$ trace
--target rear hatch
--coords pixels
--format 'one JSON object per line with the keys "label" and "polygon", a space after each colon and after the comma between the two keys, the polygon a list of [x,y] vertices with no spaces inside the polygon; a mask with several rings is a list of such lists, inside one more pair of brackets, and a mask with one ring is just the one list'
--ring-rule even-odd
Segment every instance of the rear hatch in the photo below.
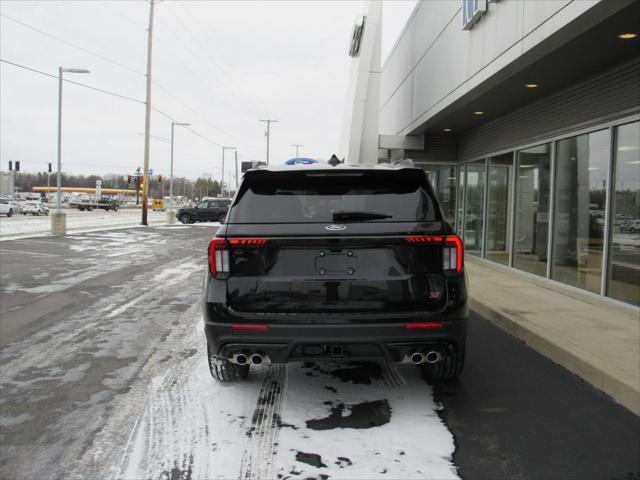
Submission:
{"label": "rear hatch", "polygon": [[228,256],[228,272],[221,272],[227,279],[228,305],[235,311],[278,314],[437,311],[444,309],[447,298],[442,253],[450,254],[445,246],[445,226],[434,194],[421,170],[336,169],[336,171],[314,171],[310,170],[279,172],[265,170],[248,172],[230,211],[224,240],[218,240]]}

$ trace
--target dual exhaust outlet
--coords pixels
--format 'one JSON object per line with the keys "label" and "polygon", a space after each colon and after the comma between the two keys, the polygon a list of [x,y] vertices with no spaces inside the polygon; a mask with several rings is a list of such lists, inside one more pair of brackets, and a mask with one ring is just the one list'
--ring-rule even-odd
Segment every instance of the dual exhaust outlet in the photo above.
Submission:
{"label": "dual exhaust outlet", "polygon": [[254,353],[244,352],[234,354],[228,359],[233,363],[241,365],[258,365],[271,363],[269,357],[258,352]]}
{"label": "dual exhaust outlet", "polygon": [[[441,353],[438,351],[432,350],[426,353],[418,352],[413,352],[408,355],[408,359],[410,363],[417,365],[424,363],[430,364],[434,364],[440,361],[442,357]],[[405,363],[407,359],[405,356]]]}

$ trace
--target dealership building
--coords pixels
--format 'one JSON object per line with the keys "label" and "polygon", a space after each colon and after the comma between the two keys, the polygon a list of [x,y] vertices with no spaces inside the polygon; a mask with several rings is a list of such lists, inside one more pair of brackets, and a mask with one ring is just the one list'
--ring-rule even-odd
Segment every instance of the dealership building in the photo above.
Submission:
{"label": "dealership building", "polygon": [[379,106],[380,156],[390,160],[409,158],[426,170],[439,197],[446,217],[465,241],[467,255],[555,285],[561,285],[632,306],[640,306],[640,1],[616,0],[437,0],[418,3],[381,69]]}

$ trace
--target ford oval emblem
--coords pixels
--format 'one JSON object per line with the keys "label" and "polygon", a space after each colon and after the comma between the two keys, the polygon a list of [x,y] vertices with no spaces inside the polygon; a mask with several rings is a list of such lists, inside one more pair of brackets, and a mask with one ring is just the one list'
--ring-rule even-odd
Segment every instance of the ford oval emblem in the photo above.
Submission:
{"label": "ford oval emblem", "polygon": [[341,231],[346,229],[347,227],[344,225],[334,224],[330,224],[332,225],[326,225],[325,228],[326,230],[331,231]]}

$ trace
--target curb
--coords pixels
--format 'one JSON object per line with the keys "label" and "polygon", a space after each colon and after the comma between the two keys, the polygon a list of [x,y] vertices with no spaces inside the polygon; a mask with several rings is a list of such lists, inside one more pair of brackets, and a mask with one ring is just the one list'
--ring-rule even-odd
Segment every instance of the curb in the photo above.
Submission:
{"label": "curb", "polygon": [[506,332],[519,339],[538,352],[581,378],[611,397],[618,403],[640,417],[640,391],[594,364],[566,350],[560,345],[528,328],[525,319],[521,322],[511,317],[481,301],[470,298],[470,308]]}

